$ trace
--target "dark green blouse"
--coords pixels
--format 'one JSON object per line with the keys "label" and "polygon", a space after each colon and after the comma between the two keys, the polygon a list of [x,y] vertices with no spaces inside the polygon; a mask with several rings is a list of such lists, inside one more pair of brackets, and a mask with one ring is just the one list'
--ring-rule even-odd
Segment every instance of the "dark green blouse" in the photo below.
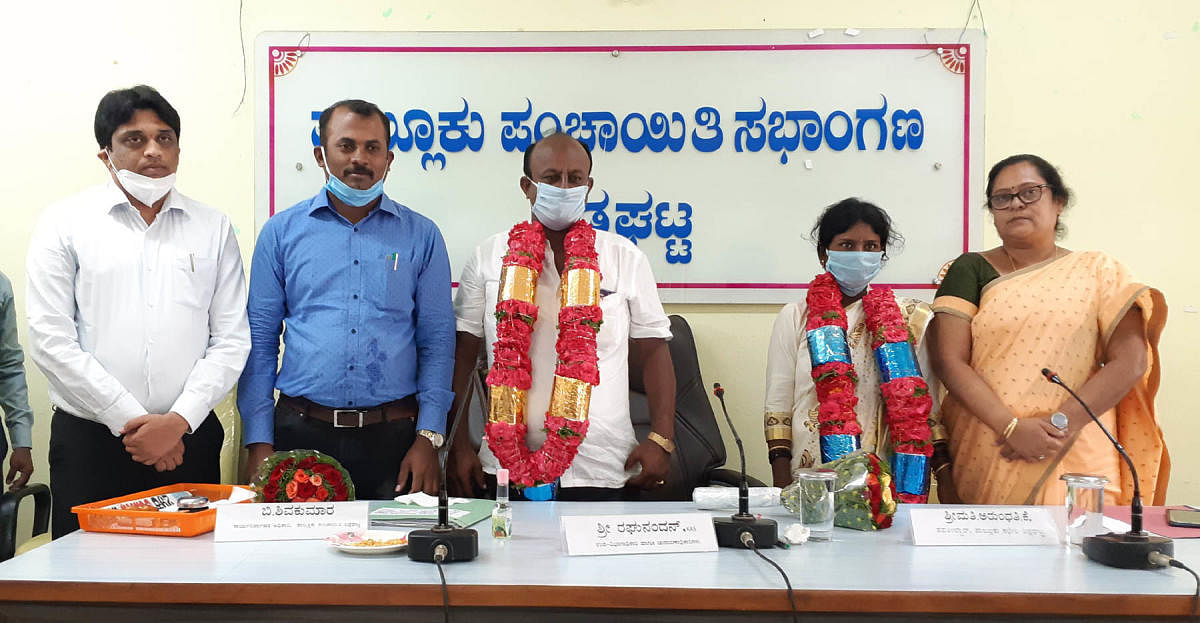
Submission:
{"label": "dark green blouse", "polygon": [[954,260],[938,288],[936,297],[951,296],[959,298],[978,306],[981,298],[980,294],[985,285],[1000,276],[996,270],[980,253],[969,252],[963,254]]}

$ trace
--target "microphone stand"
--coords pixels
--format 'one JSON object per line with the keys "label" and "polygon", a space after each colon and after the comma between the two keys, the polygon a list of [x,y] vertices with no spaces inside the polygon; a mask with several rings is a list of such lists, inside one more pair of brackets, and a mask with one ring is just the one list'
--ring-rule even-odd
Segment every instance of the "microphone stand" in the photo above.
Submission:
{"label": "microphone stand", "polygon": [[438,453],[439,472],[438,523],[430,529],[416,530],[411,531],[408,536],[408,553],[411,560],[425,562],[449,562],[473,560],[478,554],[478,533],[473,529],[457,528],[449,522],[448,496],[446,485],[446,463],[449,450],[454,441],[457,429],[466,417],[466,412],[479,383],[478,368],[474,368],[468,378],[465,393],[443,446]]}
{"label": "microphone stand", "polygon": [[749,512],[749,501],[745,454],[743,444],[727,411],[724,399],[724,390],[719,383],[714,383],[714,395],[719,399],[725,418],[738,447],[741,463],[741,477],[739,487],[739,505],[738,512],[730,517],[713,517],[718,546],[725,547],[751,549],[755,546],[760,547],[773,547],[778,539],[777,521],[757,518]]}
{"label": "microphone stand", "polygon": [[1169,557],[1173,555],[1173,541],[1168,538],[1150,535],[1143,530],[1143,507],[1138,476],[1133,462],[1123,447],[1100,421],[1084,401],[1055,373],[1046,367],[1040,372],[1048,381],[1065,389],[1081,406],[1112,443],[1126,463],[1132,474],[1134,487],[1131,509],[1130,531],[1126,533],[1109,533],[1083,538],[1082,551],[1089,558],[1104,565],[1121,568],[1147,569],[1163,566],[1153,561],[1155,552]]}

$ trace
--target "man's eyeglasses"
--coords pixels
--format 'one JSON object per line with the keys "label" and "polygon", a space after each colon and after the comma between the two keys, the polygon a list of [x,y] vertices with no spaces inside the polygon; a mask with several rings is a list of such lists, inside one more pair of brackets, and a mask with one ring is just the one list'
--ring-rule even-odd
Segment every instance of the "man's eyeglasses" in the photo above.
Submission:
{"label": "man's eyeglasses", "polygon": [[1018,190],[1018,193],[999,193],[991,195],[988,199],[989,207],[995,211],[1003,211],[1009,209],[1013,198],[1019,198],[1023,205],[1028,205],[1037,201],[1041,198],[1044,188],[1051,188],[1047,183]]}

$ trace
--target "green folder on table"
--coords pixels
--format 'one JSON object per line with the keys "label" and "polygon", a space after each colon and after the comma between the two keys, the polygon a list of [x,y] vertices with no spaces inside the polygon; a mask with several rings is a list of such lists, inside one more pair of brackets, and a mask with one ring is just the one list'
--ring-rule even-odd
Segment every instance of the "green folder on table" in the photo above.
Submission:
{"label": "green folder on table", "polygon": [[[397,502],[387,502],[371,511],[369,517],[372,527],[417,528],[428,528],[437,523],[438,510],[436,506],[428,507]],[[489,517],[495,504],[492,500],[459,498],[466,501],[449,504],[449,522],[459,528],[465,528],[475,524]]]}

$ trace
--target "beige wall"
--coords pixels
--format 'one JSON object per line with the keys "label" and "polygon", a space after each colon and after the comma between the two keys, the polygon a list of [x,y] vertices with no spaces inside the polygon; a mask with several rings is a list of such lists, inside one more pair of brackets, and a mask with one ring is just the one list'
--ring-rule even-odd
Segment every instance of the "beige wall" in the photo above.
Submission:
{"label": "beige wall", "polygon": [[[1162,349],[1165,372],[1158,404],[1175,464],[1169,499],[1173,502],[1200,502],[1200,456],[1189,451],[1200,429],[1187,383],[1196,379],[1200,338],[1200,283],[1192,260],[1200,218],[1196,204],[1200,114],[1200,2],[1031,1],[982,1],[988,31],[985,165],[1016,152],[1035,152],[1058,164],[1079,198],[1067,215],[1067,247],[1106,250],[1128,263],[1140,278],[1163,290],[1172,307]],[[144,82],[158,87],[182,113],[180,189],[231,214],[245,255],[252,247],[253,104],[249,99],[237,109],[244,79],[236,0],[157,3],[111,0],[107,2],[11,3],[5,10],[6,32],[0,43],[5,88],[0,103],[4,128],[0,180],[5,216],[0,234],[0,269],[13,277],[18,305],[24,306],[24,253],[38,214],[46,204],[105,178],[90,127],[96,103],[106,90]],[[907,2],[880,0],[844,2],[762,1],[563,0],[555,2],[357,0],[353,2],[245,0],[242,37],[249,55],[256,33],[271,30],[549,30],[833,28],[962,28],[970,0]],[[748,447],[752,474],[768,476],[761,422],[765,346],[777,306],[674,306],[668,311],[686,315],[696,331],[706,381],[720,380],[729,391],[730,406]],[[29,361],[30,388],[38,418],[35,428],[36,480],[45,481],[49,422],[45,380]],[[989,224],[984,245],[998,242]],[[811,274],[816,266],[797,267],[799,277]]]}

